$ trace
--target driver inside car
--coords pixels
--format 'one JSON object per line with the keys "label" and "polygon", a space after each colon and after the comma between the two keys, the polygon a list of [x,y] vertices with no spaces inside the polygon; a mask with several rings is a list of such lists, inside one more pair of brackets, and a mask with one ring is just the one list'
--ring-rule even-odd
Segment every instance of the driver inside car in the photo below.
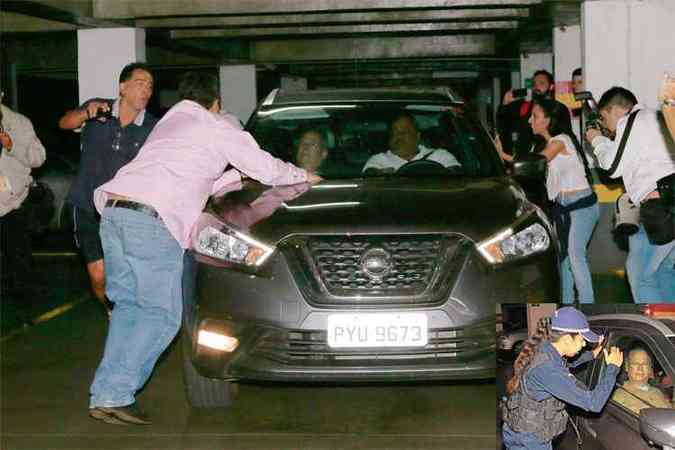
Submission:
{"label": "driver inside car", "polygon": [[670,408],[671,404],[661,390],[649,384],[649,380],[654,377],[654,372],[652,359],[648,352],[642,348],[637,347],[629,352],[625,368],[628,378],[623,385],[617,388],[612,396],[612,400],[638,415],[641,409],[650,407],[665,408]]}
{"label": "driver inside car", "polygon": [[452,168],[461,169],[461,164],[451,153],[443,149],[430,149],[420,143],[420,133],[413,117],[410,113],[404,111],[396,115],[389,128],[389,142],[390,150],[371,156],[363,167],[362,172],[366,174],[386,174],[393,173],[406,164],[412,161],[423,160],[433,161],[448,169]]}

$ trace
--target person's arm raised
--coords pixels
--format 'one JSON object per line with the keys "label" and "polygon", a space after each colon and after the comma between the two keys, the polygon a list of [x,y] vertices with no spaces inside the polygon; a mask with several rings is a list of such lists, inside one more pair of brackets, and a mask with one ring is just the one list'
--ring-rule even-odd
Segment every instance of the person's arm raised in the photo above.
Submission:
{"label": "person's arm raised", "polygon": [[99,110],[106,112],[110,110],[110,105],[105,101],[91,100],[93,101],[86,102],[82,107],[67,111],[59,120],[59,128],[66,130],[71,130],[80,128],[84,122],[90,119],[95,118]]}

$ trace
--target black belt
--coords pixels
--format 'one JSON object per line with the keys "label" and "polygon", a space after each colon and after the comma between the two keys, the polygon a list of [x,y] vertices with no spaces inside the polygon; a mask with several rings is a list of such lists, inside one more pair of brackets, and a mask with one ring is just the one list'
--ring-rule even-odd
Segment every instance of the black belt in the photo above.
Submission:
{"label": "black belt", "polygon": [[159,216],[158,212],[151,206],[141,203],[133,201],[128,200],[116,199],[108,199],[105,205],[107,207],[116,207],[129,209],[143,213],[148,215],[152,217],[158,218]]}

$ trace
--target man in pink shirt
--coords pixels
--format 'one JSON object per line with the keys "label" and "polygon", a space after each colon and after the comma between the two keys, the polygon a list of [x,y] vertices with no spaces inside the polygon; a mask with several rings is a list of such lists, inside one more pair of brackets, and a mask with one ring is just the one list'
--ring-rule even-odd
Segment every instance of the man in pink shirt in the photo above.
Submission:
{"label": "man in pink shirt", "polygon": [[287,185],[305,182],[316,183],[320,177],[275,158],[260,149],[253,138],[225,116],[219,115],[218,82],[214,76],[198,73],[188,73],[180,83],[179,92],[183,100],[174,106],[155,127],[135,159],[118,171],[112,180],[98,188],[94,194],[94,203],[101,216],[101,237],[104,254],[107,296],[115,304],[103,356],[90,389],[89,416],[110,423],[150,424],[149,418],[137,406],[134,395],[147,381],[158,358],[175,336],[180,326],[182,311],[182,293],[181,284],[184,250],[190,246],[190,232],[210,196],[229,183],[240,180],[240,172],[267,185]]}

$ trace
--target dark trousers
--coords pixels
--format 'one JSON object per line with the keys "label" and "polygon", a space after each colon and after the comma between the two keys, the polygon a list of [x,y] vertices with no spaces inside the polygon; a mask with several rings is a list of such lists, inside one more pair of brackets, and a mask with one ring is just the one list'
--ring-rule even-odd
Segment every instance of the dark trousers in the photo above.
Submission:
{"label": "dark trousers", "polygon": [[28,228],[28,217],[24,208],[20,208],[0,217],[0,265],[2,294],[0,298],[3,302],[6,300],[18,302],[23,302],[32,281],[32,248],[31,239]]}

